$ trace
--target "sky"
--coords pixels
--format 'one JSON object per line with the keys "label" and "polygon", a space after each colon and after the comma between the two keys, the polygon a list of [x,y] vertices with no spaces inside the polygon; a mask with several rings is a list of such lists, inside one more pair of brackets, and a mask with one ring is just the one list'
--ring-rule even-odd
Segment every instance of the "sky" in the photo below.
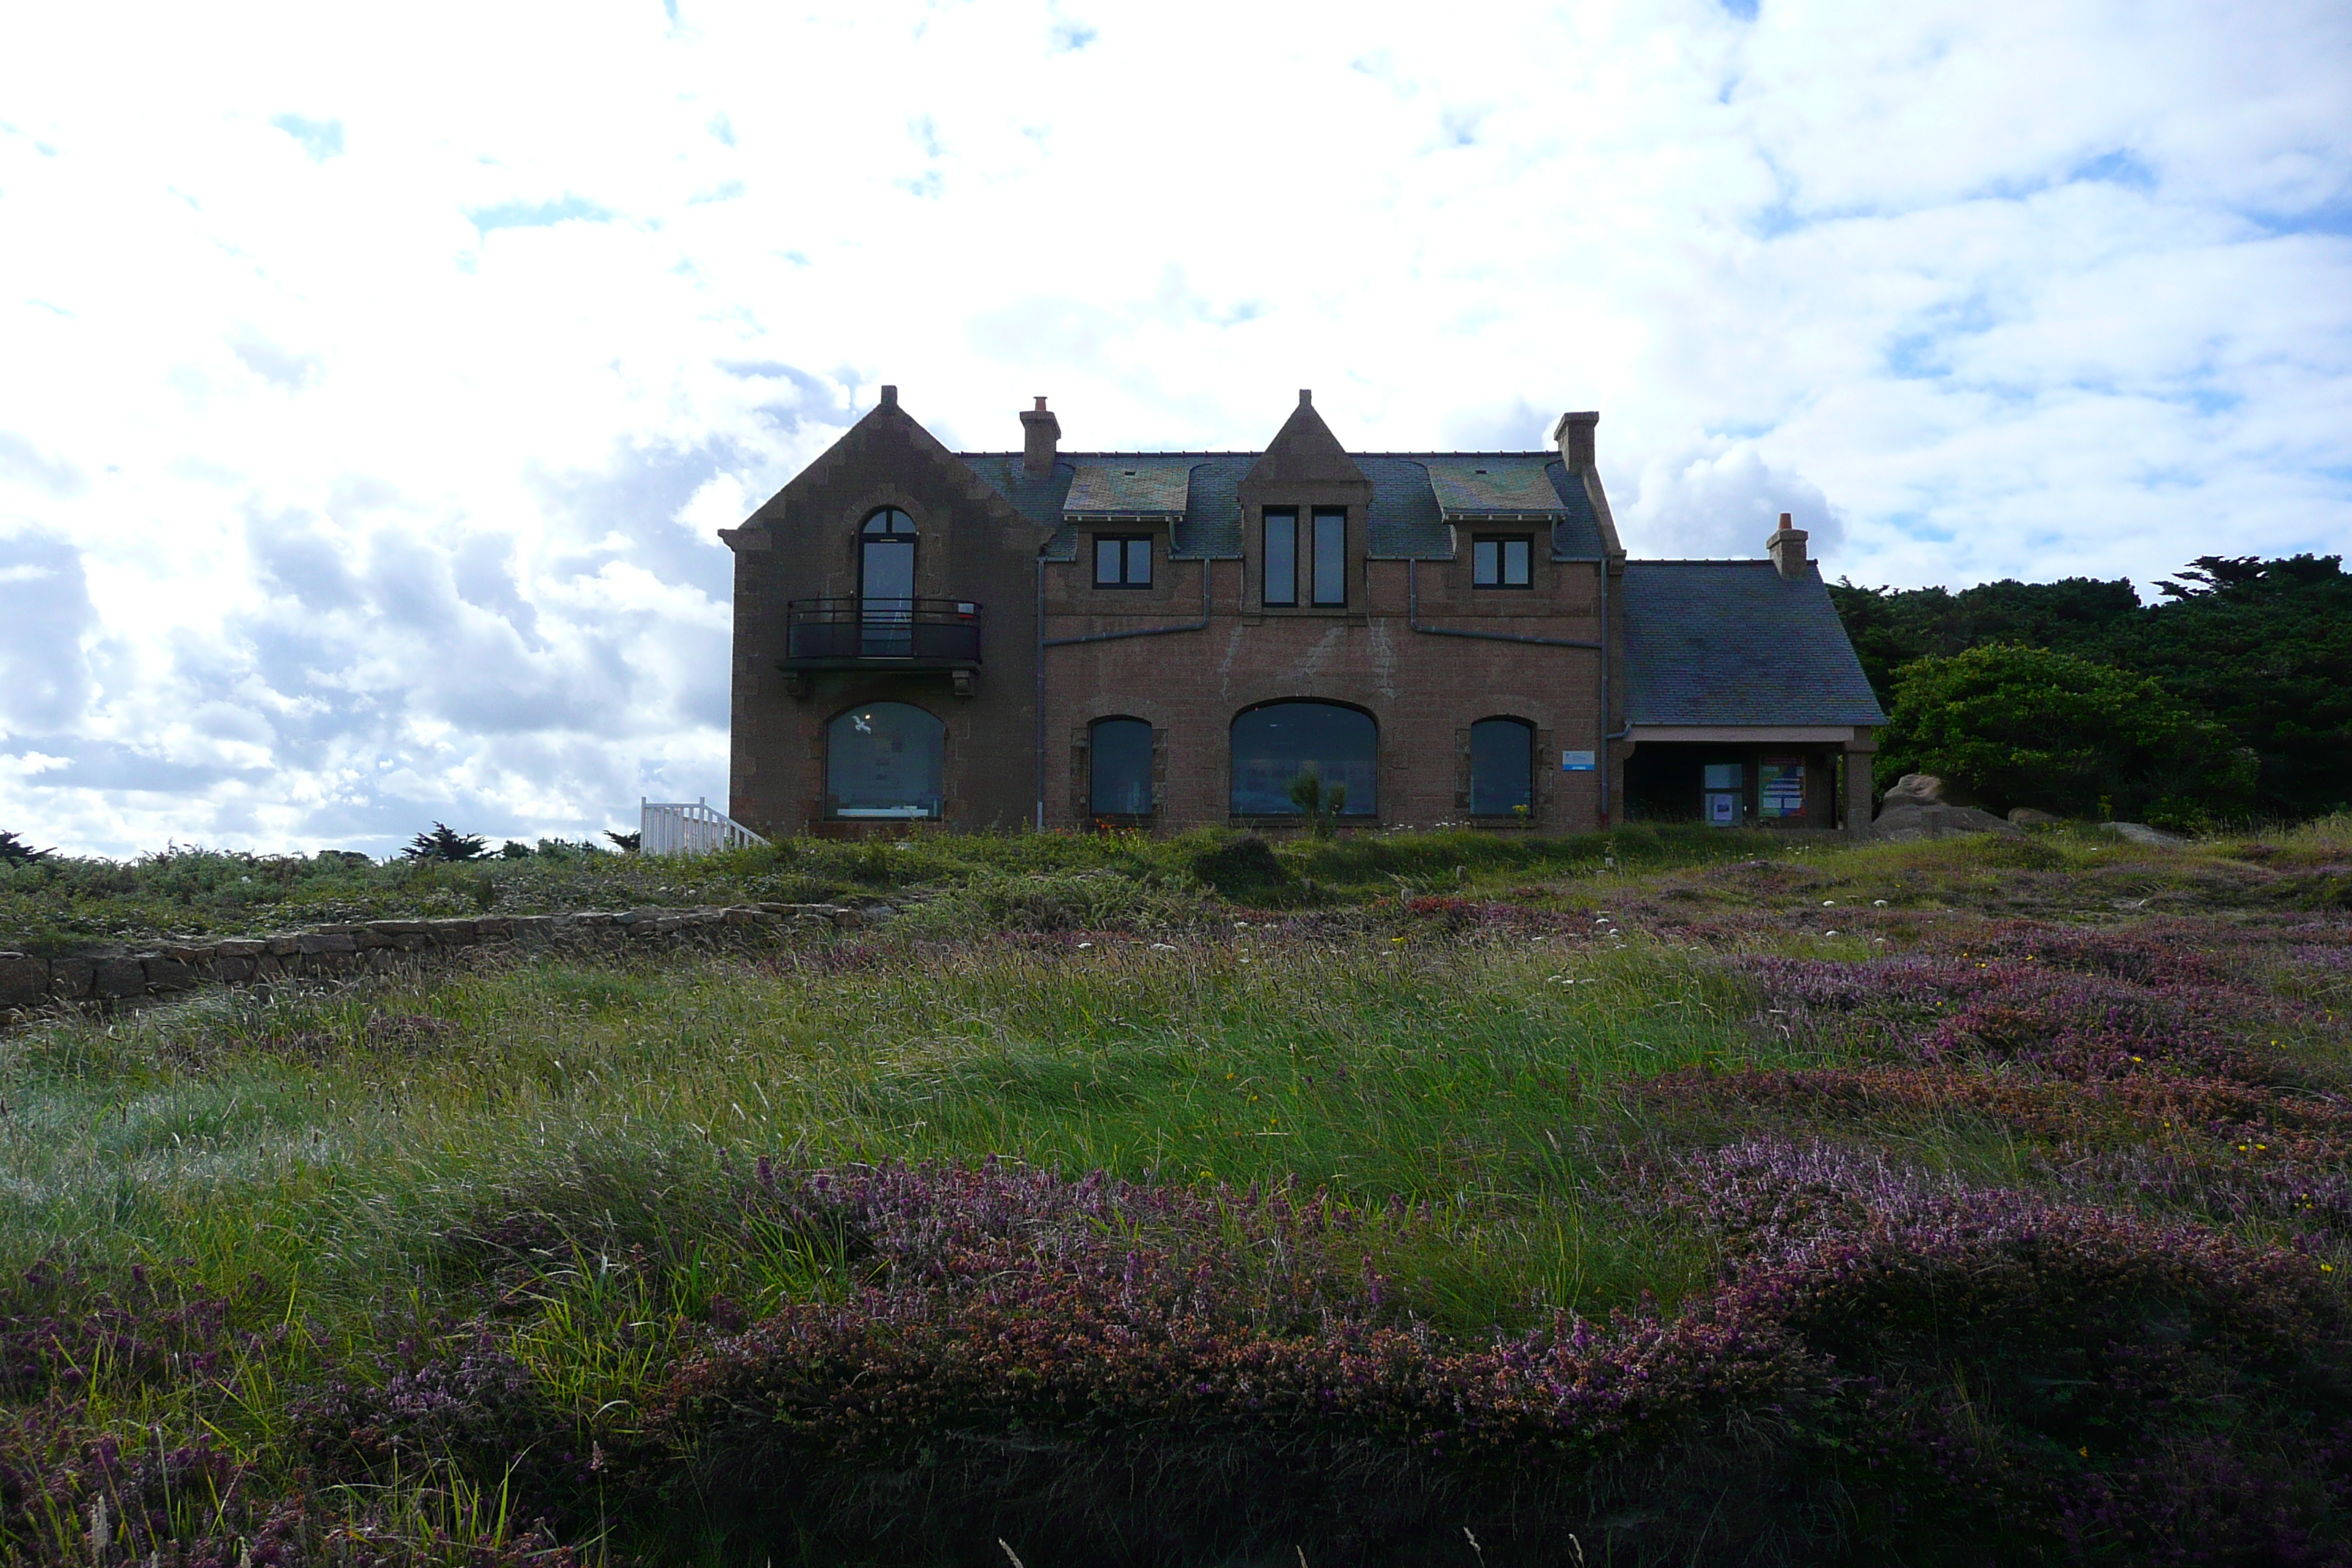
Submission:
{"label": "sky", "polygon": [[1357,449],[1538,449],[1563,409],[1598,409],[1601,470],[1635,555],[1759,555],[1775,513],[1790,510],[1831,576],[1902,586],[2085,574],[2153,584],[2198,555],[2346,552],[2352,533],[2352,5],[1703,0],[1519,5],[856,0],[820,5],[557,5],[15,6],[0,21],[0,826],[77,853],[129,856],[177,845],[386,853],[435,820],[499,840],[635,826],[637,800],[724,797],[730,559],[717,540],[897,384],[905,407],[952,448],[1018,447],[1017,411],[1048,394],[1069,449],[1261,447],[1307,388],[1340,439]]}

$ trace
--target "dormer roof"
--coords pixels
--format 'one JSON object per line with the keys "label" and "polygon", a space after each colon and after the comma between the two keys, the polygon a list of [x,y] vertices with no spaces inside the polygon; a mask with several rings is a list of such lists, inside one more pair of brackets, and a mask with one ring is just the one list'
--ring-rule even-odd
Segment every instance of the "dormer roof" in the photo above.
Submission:
{"label": "dormer roof", "polygon": [[1299,403],[1263,454],[1242,479],[1244,490],[1273,486],[1314,485],[1366,486],[1370,481],[1314,409],[1309,390],[1301,390]]}

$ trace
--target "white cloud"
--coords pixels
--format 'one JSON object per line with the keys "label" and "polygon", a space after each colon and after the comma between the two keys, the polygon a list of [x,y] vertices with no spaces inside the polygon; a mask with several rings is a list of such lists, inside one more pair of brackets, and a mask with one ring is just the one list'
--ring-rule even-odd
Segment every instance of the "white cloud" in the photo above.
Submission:
{"label": "white cloud", "polygon": [[1764,0],[1751,22],[1707,1],[1480,7],[875,3],[805,14],[680,0],[675,22],[658,5],[423,8],[395,26],[330,7],[26,13],[0,64],[0,824],[96,851],[189,840],[388,847],[436,816],[490,833],[580,832],[625,819],[636,793],[721,794],[729,558],[709,538],[824,447],[887,379],[950,446],[1012,446],[1029,395],[1051,393],[1073,446],[1252,446],[1276,428],[1300,384],[1357,446],[1538,445],[1561,407],[1600,407],[1601,460],[1637,550],[1753,552],[1777,510],[1795,512],[1832,572],[1898,584],[2084,573],[2153,580],[2197,553],[2342,550],[2352,521],[2352,14],[2337,4],[1860,6]]}

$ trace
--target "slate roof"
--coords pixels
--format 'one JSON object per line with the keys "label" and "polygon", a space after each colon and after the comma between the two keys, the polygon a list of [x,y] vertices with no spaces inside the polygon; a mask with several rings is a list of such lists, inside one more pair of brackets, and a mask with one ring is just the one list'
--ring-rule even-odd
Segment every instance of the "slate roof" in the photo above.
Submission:
{"label": "slate roof", "polygon": [[1783,579],[1769,561],[1628,561],[1622,579],[1627,717],[1635,725],[1878,726],[1886,723],[1813,563],[1797,579]]}
{"label": "slate roof", "polygon": [[[1370,551],[1374,558],[1444,560],[1455,554],[1453,525],[1500,521],[1550,527],[1554,560],[1593,560],[1603,552],[1599,523],[1583,484],[1571,479],[1557,453],[1350,453],[1374,487],[1368,517]],[[961,453],[961,459],[1026,517],[1057,531],[1045,552],[1049,560],[1074,560],[1079,522],[1114,517],[1169,516],[1173,526],[1171,559],[1236,558],[1242,553],[1241,516],[1235,488],[1261,454],[1254,452],[1064,453],[1051,479],[1031,479],[1016,453]],[[1178,470],[1187,475],[1181,514],[1169,508]]]}

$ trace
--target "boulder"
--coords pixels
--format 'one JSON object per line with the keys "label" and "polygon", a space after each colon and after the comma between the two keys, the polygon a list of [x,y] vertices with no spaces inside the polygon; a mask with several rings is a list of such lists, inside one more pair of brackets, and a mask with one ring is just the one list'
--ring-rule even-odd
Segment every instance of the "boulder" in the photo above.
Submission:
{"label": "boulder", "polygon": [[2099,824],[2101,831],[2116,835],[2133,844],[2147,847],[2177,847],[2189,843],[2186,838],[2161,831],[2147,825],[2131,822],[2109,821]]}
{"label": "boulder", "polygon": [[44,959],[18,952],[0,952],[0,1006],[34,1006],[46,1000],[50,982],[49,965]]}
{"label": "boulder", "polygon": [[1915,805],[1972,806],[1976,802],[1966,791],[1936,774],[1910,773],[1902,776],[1882,797],[1882,808]]}
{"label": "boulder", "polygon": [[2057,815],[2029,806],[2019,806],[2008,813],[2008,820],[2017,826],[2027,829],[2062,825],[2065,819]]}
{"label": "boulder", "polygon": [[1890,795],[1890,803],[1872,823],[1868,837],[1880,841],[1905,842],[1979,833],[1994,833],[2021,837],[2021,828],[1977,808],[1937,803],[1895,800]]}

